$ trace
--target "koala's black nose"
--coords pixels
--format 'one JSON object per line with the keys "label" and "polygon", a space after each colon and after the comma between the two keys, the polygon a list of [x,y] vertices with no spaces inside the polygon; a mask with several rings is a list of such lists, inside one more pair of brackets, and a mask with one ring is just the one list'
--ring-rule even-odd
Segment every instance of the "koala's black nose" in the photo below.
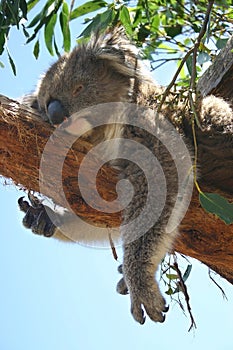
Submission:
{"label": "koala's black nose", "polygon": [[68,116],[64,108],[59,100],[53,100],[49,102],[48,107],[47,105],[48,116],[50,123],[54,125],[61,124],[64,120]]}

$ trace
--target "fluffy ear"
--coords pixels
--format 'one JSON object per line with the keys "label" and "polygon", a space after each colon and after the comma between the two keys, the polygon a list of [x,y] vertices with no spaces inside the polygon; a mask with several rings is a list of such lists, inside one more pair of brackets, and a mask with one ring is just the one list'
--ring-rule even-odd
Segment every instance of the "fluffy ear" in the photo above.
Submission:
{"label": "fluffy ear", "polygon": [[107,46],[100,49],[100,52],[98,57],[104,59],[117,59],[122,63],[126,62],[125,61],[125,55],[123,51],[119,48],[118,48],[111,46]]}
{"label": "fluffy ear", "polygon": [[30,94],[22,96],[19,100],[19,102],[28,106],[29,106],[34,109],[39,110],[39,107],[37,97],[35,94]]}
{"label": "fluffy ear", "polygon": [[96,59],[100,60],[104,60],[118,73],[128,77],[135,77],[135,75],[137,75],[136,69],[137,65],[136,60],[137,62],[137,58],[132,55],[129,61],[129,58],[127,54],[123,49],[114,47],[115,46],[107,46],[105,47],[101,47],[96,53]]}

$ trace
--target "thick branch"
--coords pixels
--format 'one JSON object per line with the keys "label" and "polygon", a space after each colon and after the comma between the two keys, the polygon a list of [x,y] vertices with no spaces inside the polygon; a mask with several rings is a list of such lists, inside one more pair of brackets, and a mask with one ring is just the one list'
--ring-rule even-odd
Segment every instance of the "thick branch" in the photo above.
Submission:
{"label": "thick branch", "polygon": [[229,41],[228,41],[226,46],[219,54],[216,58],[214,62],[208,69],[203,76],[199,79],[197,87],[201,94],[204,96],[212,94],[216,96],[222,97],[226,100],[233,102],[233,50],[233,35]]}
{"label": "thick branch", "polygon": [[[39,174],[40,162],[44,148],[54,129],[46,123],[42,122],[33,111],[6,98],[1,98],[0,113],[0,172],[4,177],[9,178],[26,189],[40,192],[39,181]],[[183,254],[194,257],[210,266],[233,284],[233,225],[227,226],[221,221],[213,216],[206,213],[200,206],[195,190],[190,207],[180,227],[181,234],[176,243],[175,249]],[[78,188],[77,177],[78,169],[83,157],[92,146],[83,140],[74,145],[73,150],[68,153],[63,169],[63,188],[69,203],[74,211],[79,215],[91,220],[95,223],[112,227],[120,224],[120,213],[109,214],[94,210],[83,201]],[[99,172],[97,182],[100,193],[107,202],[116,198],[115,185],[117,181],[117,172],[106,166]],[[49,172],[48,186],[43,190],[43,194],[53,199],[56,204],[64,205],[62,196],[56,174],[58,170],[53,162]],[[64,143],[62,132],[57,139],[54,148],[54,157],[59,161],[60,157],[64,157],[62,150]],[[202,190],[209,192],[215,192],[216,188],[210,180],[209,184],[202,182]],[[222,189],[224,196],[231,196],[233,186],[229,191]],[[96,160],[92,159],[89,168],[96,168]],[[87,187],[89,187],[88,179],[93,174],[87,173]],[[94,197],[94,201],[98,203],[98,199]]]}

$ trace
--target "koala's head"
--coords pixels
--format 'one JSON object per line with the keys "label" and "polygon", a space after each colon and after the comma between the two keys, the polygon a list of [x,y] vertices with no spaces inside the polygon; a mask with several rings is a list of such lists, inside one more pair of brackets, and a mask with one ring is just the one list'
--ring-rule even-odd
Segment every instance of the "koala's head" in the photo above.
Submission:
{"label": "koala's head", "polygon": [[41,80],[36,93],[37,97],[37,105],[44,119],[55,125],[62,123],[67,118],[79,111],[87,107],[102,103],[110,102],[129,101],[132,88],[133,80],[136,76],[135,65],[136,58],[135,53],[129,49],[129,42],[125,45],[126,40],[121,38],[122,33],[116,32],[112,32],[104,35],[94,34],[88,43],[78,46],[70,53],[63,56],[54,64],[50,68]]}

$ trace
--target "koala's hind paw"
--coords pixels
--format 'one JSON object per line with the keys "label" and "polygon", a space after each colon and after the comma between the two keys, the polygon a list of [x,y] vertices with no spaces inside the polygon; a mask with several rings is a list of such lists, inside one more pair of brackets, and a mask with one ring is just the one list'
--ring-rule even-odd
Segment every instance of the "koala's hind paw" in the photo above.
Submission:
{"label": "koala's hind paw", "polygon": [[165,317],[164,313],[168,311],[168,307],[166,307],[165,302],[165,300],[160,293],[156,285],[156,287],[151,289],[147,291],[145,290],[143,293],[143,295],[139,296],[135,293],[130,293],[131,295],[131,312],[135,320],[141,324],[144,324],[145,320],[144,312],[143,309],[144,309],[146,313],[150,318],[152,321],[161,323],[165,321]]}
{"label": "koala's hind paw", "polygon": [[[118,283],[116,289],[118,293],[123,295],[130,294],[131,302],[131,313],[136,321],[140,323],[140,324],[144,324],[146,319],[145,313],[149,316],[152,321],[161,323],[165,321],[165,314],[169,309],[166,305],[165,299],[162,296],[157,283],[154,279],[146,278],[141,281],[137,279],[136,281],[131,280],[131,288],[128,287],[123,276]],[[121,264],[118,268],[119,273],[123,274],[123,267]]]}
{"label": "koala's hind paw", "polygon": [[35,196],[29,195],[30,204],[26,201],[23,200],[24,197],[19,198],[18,203],[21,210],[25,212],[25,216],[23,219],[23,224],[26,228],[30,228],[33,233],[47,237],[51,237],[55,233],[56,225],[54,224],[55,220],[51,220],[51,216],[56,214],[48,207],[44,206]]}

